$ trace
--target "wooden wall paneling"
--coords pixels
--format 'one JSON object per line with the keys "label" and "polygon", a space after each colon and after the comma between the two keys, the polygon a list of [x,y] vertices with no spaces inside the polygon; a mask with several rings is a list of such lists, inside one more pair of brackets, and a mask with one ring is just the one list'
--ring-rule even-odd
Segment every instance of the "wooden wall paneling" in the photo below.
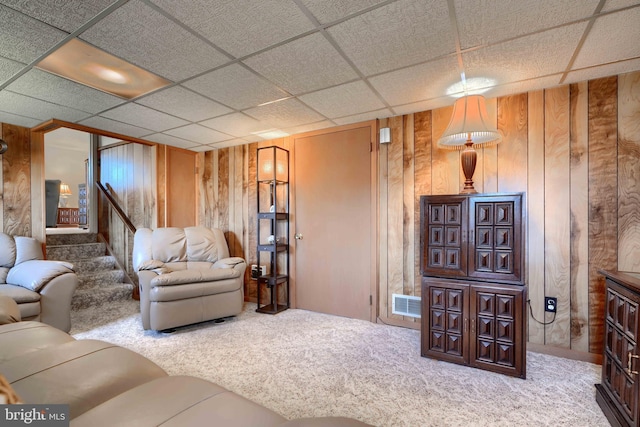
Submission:
{"label": "wooden wall paneling", "polygon": [[[497,128],[501,133],[503,138],[497,147],[497,192],[521,192],[527,190],[527,131],[527,93],[517,95],[502,97],[497,99]],[[488,179],[492,189],[493,179]]]}
{"label": "wooden wall paneling", "polygon": [[618,200],[617,162],[617,76],[589,81],[589,229],[589,352],[601,354],[603,348],[604,299],[604,277],[597,272],[598,269],[615,269],[617,265],[617,224],[618,216],[617,212]]}
{"label": "wooden wall paneling", "polygon": [[529,342],[544,344],[544,326],[533,319],[544,320],[545,316],[544,308],[545,284],[545,214],[544,210],[545,202],[544,198],[546,185],[544,177],[544,91],[536,91],[528,93],[528,159],[527,173],[528,177],[527,192],[527,261],[528,293],[530,301],[530,310],[528,322]]}
{"label": "wooden wall paneling", "polygon": [[413,237],[414,247],[414,281],[415,285],[414,296],[421,296],[421,278],[419,254],[420,254],[420,196],[431,194],[431,165],[432,139],[432,120],[431,111],[427,111],[414,114],[414,221],[414,233]]}
{"label": "wooden wall paneling", "polygon": [[[404,138],[403,116],[397,116],[389,119],[391,131],[391,141],[388,145],[388,204],[387,208],[388,234],[387,246],[388,265],[387,269],[388,275],[388,301],[391,301],[392,294],[403,294],[404,272],[404,234],[403,230],[404,220],[404,205],[403,156]],[[388,318],[401,319],[404,317],[391,314],[392,307],[389,303],[388,310]]]}
{"label": "wooden wall paneling", "polygon": [[570,269],[570,318],[571,348],[580,351],[587,352],[589,347],[588,310],[588,168],[588,86],[586,82],[570,85],[570,170],[571,224]]}
{"label": "wooden wall paneling", "polygon": [[[415,262],[416,256],[414,239],[415,233],[415,152],[414,125],[414,114],[404,115],[403,117],[403,229],[403,295],[415,295],[416,288],[421,287],[415,281]],[[404,316],[404,320],[415,322],[416,318]]]}
{"label": "wooden wall paneling", "polygon": [[570,181],[569,98],[569,86],[562,86],[554,89],[545,90],[545,191],[545,295],[557,297],[558,304],[554,322],[545,327],[545,343],[562,347],[569,347],[570,343]]}
{"label": "wooden wall paneling", "polygon": [[144,226],[154,229],[157,228],[156,201],[156,181],[155,179],[157,170],[155,165],[156,147],[154,146],[145,146],[141,145],[143,152],[144,172],[142,186],[142,206],[143,208]]}
{"label": "wooden wall paneling", "polygon": [[230,168],[230,148],[224,148],[216,151],[218,151],[218,193],[217,202],[218,228],[220,228],[229,242],[229,190]]}
{"label": "wooden wall paneling", "polygon": [[167,177],[166,172],[166,153],[167,145],[158,145],[157,152],[157,190],[156,188],[157,196],[157,227],[164,227],[167,225],[166,210],[166,181]]}
{"label": "wooden wall paneling", "polygon": [[[44,174],[44,134],[41,132],[30,132],[31,150],[31,157],[30,161],[31,169],[31,191],[30,195],[31,203],[31,236],[41,242],[46,243],[46,231],[45,196],[44,183],[45,179]],[[0,171],[0,188],[2,188],[2,180]],[[0,230],[2,230],[2,220],[0,217]],[[0,212],[2,211],[0,203]]]}
{"label": "wooden wall paneling", "polygon": [[213,184],[213,166],[214,159],[213,155],[215,150],[199,153],[199,166],[198,170],[199,176],[199,200],[198,223],[203,226],[209,228],[216,228],[213,220],[215,206]]}
{"label": "wooden wall paneling", "polygon": [[31,219],[31,157],[30,134],[28,128],[2,123],[2,137],[8,145],[8,151],[2,155],[3,183],[3,232],[11,235],[32,236]]}
{"label": "wooden wall paneling", "polygon": [[618,267],[619,271],[640,272],[640,218],[640,79],[640,71],[619,76],[618,81],[618,210]]}
{"label": "wooden wall paneling", "polygon": [[[378,213],[379,223],[378,227],[379,233],[378,276],[378,280],[380,289],[378,293],[380,298],[379,305],[379,312],[382,317],[387,318],[390,312],[388,293],[389,280],[388,269],[388,232],[389,228],[388,217],[388,199],[389,195],[388,182],[388,171],[389,143],[379,144],[379,154],[378,159],[379,169],[378,173],[379,203]],[[378,121],[378,136],[380,128],[390,127],[389,119],[385,118]]]}
{"label": "wooden wall paneling", "polygon": [[[478,150],[478,162],[481,166],[477,166],[474,175],[474,186],[477,192],[491,193],[498,191],[498,153],[500,150],[500,146],[495,144]],[[487,110],[489,117],[490,123],[497,128],[498,112],[498,101],[496,98],[486,99]],[[460,190],[464,189],[464,175],[461,170]]]}
{"label": "wooden wall paneling", "polygon": [[437,141],[444,132],[448,124],[454,107],[444,107],[432,111],[432,133],[433,148],[432,155],[432,194],[458,194],[463,186],[460,181],[461,168],[459,151],[440,148],[437,145]]}
{"label": "wooden wall paneling", "polygon": [[246,208],[245,203],[244,166],[244,146],[234,146],[234,170],[233,183],[234,187],[233,194],[233,205],[235,206],[232,224],[229,224],[233,227],[235,238],[234,256],[244,257],[245,239],[245,218]]}
{"label": "wooden wall paneling", "polygon": [[[3,176],[4,172],[4,155],[0,153],[0,232],[4,232],[4,191],[5,193],[4,186],[4,181]],[[0,137],[3,137],[2,130],[3,124],[0,121]]]}

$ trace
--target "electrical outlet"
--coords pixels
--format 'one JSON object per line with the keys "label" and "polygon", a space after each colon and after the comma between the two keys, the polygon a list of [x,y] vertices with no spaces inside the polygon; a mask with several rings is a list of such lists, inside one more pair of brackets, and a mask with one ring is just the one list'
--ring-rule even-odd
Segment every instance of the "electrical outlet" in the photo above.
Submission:
{"label": "electrical outlet", "polygon": [[545,295],[545,311],[548,312],[556,313],[557,309],[557,298],[553,297],[546,297]]}

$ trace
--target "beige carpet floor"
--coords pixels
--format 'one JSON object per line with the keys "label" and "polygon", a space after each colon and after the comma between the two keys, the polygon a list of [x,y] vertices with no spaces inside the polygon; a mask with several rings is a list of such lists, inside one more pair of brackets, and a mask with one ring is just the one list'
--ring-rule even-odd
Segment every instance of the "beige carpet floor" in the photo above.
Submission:
{"label": "beige carpet floor", "polygon": [[244,313],[221,323],[209,322],[179,329],[169,334],[142,330],[137,302],[127,301],[112,306],[74,312],[72,334],[77,338],[99,339],[118,344],[142,354],[155,362],[171,374],[191,375],[207,379],[269,408],[289,419],[316,416],[349,416],[377,426],[607,426],[608,422],[596,403],[594,385],[600,379],[600,366],[532,352],[527,353],[527,379],[523,380],[421,357],[419,331],[332,316],[303,310],[288,310],[275,316],[255,313],[255,305],[246,303]]}

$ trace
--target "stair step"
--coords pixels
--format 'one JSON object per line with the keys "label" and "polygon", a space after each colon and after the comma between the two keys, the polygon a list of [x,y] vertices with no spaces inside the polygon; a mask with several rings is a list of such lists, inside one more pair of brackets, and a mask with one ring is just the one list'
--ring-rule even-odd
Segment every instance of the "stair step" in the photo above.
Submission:
{"label": "stair step", "polygon": [[121,283],[124,278],[123,272],[119,270],[103,270],[105,271],[85,272],[77,272],[78,282],[78,288],[87,288],[95,286],[100,287],[107,287],[115,283]]}
{"label": "stair step", "polygon": [[93,243],[88,243],[73,245],[57,245],[47,246],[47,258],[53,260],[59,260],[72,262],[75,260],[104,256],[106,252],[106,247],[104,243],[98,242]]}
{"label": "stair step", "polygon": [[74,245],[97,242],[97,233],[78,233],[76,234],[54,234],[46,236],[46,240],[47,246],[68,245]]}
{"label": "stair step", "polygon": [[106,255],[103,256],[88,258],[73,260],[73,264],[75,269],[78,274],[85,273],[93,272],[103,270],[108,270],[116,268],[116,263],[115,259],[111,256]]}
{"label": "stair step", "polygon": [[122,283],[113,283],[108,286],[101,287],[99,286],[91,287],[80,289],[76,289],[71,302],[71,310],[78,310],[90,307],[99,306],[106,303],[126,299],[131,299],[132,297],[133,285]]}

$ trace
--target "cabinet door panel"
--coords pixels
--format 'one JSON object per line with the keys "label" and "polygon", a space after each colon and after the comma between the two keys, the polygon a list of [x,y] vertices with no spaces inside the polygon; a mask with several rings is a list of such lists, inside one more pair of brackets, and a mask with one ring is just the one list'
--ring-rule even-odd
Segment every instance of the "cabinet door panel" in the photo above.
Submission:
{"label": "cabinet door panel", "polygon": [[469,256],[468,277],[494,282],[519,284],[523,283],[522,213],[522,195],[479,196],[469,198]]}
{"label": "cabinet door panel", "polygon": [[420,238],[421,256],[420,266],[422,274],[440,277],[465,277],[467,273],[467,224],[468,201],[466,197],[452,196],[430,196],[421,198],[421,234]]}
{"label": "cabinet door panel", "polygon": [[526,374],[526,363],[524,307],[526,288],[518,286],[500,285],[486,285],[472,284],[470,288],[469,316],[471,320],[470,347],[470,365],[484,369],[524,378]]}
{"label": "cabinet door panel", "polygon": [[468,285],[460,284],[443,280],[423,278],[422,285],[422,318],[421,355],[466,365],[468,358],[468,347],[467,343],[468,325]]}

